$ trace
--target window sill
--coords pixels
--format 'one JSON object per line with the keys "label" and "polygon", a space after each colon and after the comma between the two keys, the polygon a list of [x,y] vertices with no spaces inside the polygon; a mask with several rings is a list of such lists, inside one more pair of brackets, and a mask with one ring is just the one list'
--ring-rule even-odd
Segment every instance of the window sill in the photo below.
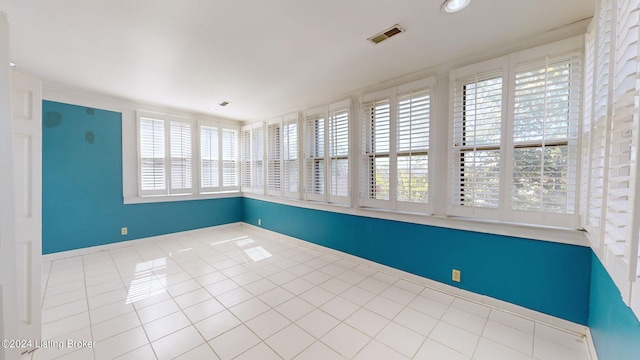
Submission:
{"label": "window sill", "polygon": [[227,192],[210,193],[192,194],[161,195],[155,196],[146,196],[142,197],[138,196],[125,196],[122,202],[126,205],[132,204],[155,203],[169,202],[184,201],[201,200],[225,198],[241,197],[243,195],[238,191],[229,191]]}

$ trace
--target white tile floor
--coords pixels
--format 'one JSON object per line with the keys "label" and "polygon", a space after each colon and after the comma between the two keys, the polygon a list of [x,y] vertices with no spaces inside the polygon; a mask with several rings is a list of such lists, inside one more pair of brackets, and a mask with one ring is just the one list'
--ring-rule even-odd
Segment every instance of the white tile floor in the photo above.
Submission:
{"label": "white tile floor", "polygon": [[69,339],[95,341],[95,348],[41,348],[23,359],[232,359],[367,359],[399,359],[556,360],[589,359],[584,339],[539,323],[456,297],[386,274],[323,250],[283,236],[242,226],[226,226],[163,236],[111,250],[43,263],[43,339],[55,343]]}

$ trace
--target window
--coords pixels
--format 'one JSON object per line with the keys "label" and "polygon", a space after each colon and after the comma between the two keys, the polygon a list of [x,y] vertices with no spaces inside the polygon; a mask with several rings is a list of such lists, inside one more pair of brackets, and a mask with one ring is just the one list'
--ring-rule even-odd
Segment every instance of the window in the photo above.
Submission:
{"label": "window", "polygon": [[299,198],[299,181],[298,140],[298,114],[293,114],[284,117],[283,122],[283,173],[283,179],[282,183],[284,194],[285,196]]}
{"label": "window", "polygon": [[579,56],[571,57],[550,58],[516,66],[513,123],[513,168],[512,191],[512,210],[537,211],[561,214],[574,214],[576,210],[576,185],[578,123],[580,111],[581,61]]}
{"label": "window", "polygon": [[252,187],[255,192],[264,193],[264,169],[263,165],[264,157],[264,149],[263,128],[264,127],[260,126],[253,129],[251,134],[252,146]]}
{"label": "window", "polygon": [[307,111],[305,117],[305,199],[339,203],[348,203],[350,191],[349,168],[349,133],[350,101],[344,101],[329,106]]}
{"label": "window", "polygon": [[140,193],[149,195],[154,194],[162,194],[166,192],[166,184],[165,135],[164,120],[140,117],[139,122],[139,137],[140,159]]}
{"label": "window", "polygon": [[[547,55],[548,50],[540,48],[452,72],[452,146],[451,153],[452,193],[450,213],[454,215],[480,217],[508,221],[567,227],[577,227],[576,215],[577,211],[578,128],[580,112],[581,74],[581,54],[577,52],[558,56]],[[544,55],[535,57],[536,52]]]}
{"label": "window", "polygon": [[238,175],[238,130],[236,129],[222,128],[222,162],[223,166],[222,173],[222,191],[239,190]]}
{"label": "window", "polygon": [[218,128],[213,126],[203,125],[200,126],[201,164],[201,188],[204,190],[212,190],[218,188],[220,185],[219,176],[220,172],[219,163],[219,143]]}
{"label": "window", "polygon": [[465,207],[478,208],[497,208],[499,204],[500,178],[500,150],[502,138],[502,120],[503,80],[500,73],[490,72],[458,79],[455,90],[453,112],[455,120],[454,125],[454,157],[456,165],[453,178],[455,182],[453,198],[454,203]]}
{"label": "window", "polygon": [[278,120],[267,125],[267,171],[268,175],[267,180],[267,190],[269,195],[281,195],[281,181],[282,177],[281,170],[282,131],[282,127],[281,121]]}
{"label": "window", "polygon": [[305,192],[306,200],[326,200],[324,180],[325,178],[325,115],[321,112],[317,113],[311,112],[307,112],[305,123]]}
{"label": "window", "polygon": [[139,192],[140,196],[179,194],[193,194],[193,186],[192,125],[191,121],[175,120],[169,120],[159,116],[141,116],[139,118],[139,151],[140,157]]}
{"label": "window", "polygon": [[337,106],[329,111],[329,143],[330,173],[330,202],[343,202],[347,199],[349,192],[349,104]]}
{"label": "window", "polygon": [[243,129],[241,132],[241,187],[242,191],[246,191],[251,189],[252,181],[252,164],[251,160],[252,156],[252,150],[251,152],[252,143],[251,139],[252,131],[251,129]]}
{"label": "window", "polygon": [[297,138],[298,114],[294,113],[285,116],[270,120],[267,124],[267,155],[268,167],[267,171],[268,177],[267,189],[269,195],[282,196],[297,198],[299,197],[298,182],[298,142]]}
{"label": "window", "polygon": [[242,192],[264,193],[264,175],[265,168],[263,167],[264,157],[264,141],[263,137],[264,133],[264,125],[262,122],[241,129],[241,146],[242,150],[241,155],[241,175]]}
{"label": "window", "polygon": [[158,114],[138,113],[139,177],[139,196],[184,195],[238,190],[238,129],[202,121],[197,123],[189,119],[169,117]]}
{"label": "window", "polygon": [[221,128],[210,125],[200,125],[200,147],[201,161],[200,165],[201,185],[201,192],[213,192],[238,190],[238,162],[237,158],[238,138],[238,129]]}
{"label": "window", "polygon": [[430,89],[435,81],[431,78],[373,94],[365,95],[363,99],[363,117],[361,126],[363,135],[363,175],[362,179],[363,191],[362,205],[405,210],[428,211],[428,168],[430,105],[431,101]]}

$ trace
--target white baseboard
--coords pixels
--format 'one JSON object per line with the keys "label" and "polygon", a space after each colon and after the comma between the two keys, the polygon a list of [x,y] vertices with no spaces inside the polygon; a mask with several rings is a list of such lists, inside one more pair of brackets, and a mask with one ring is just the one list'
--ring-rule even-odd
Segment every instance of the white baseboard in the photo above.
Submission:
{"label": "white baseboard", "polygon": [[588,353],[591,360],[598,360],[597,352],[596,351],[591,332],[589,328],[587,328],[587,333],[585,337],[586,338],[587,346]]}
{"label": "white baseboard", "polygon": [[567,332],[583,337],[587,335],[588,327],[520,306],[487,296],[475,293],[410,273],[388,266],[353,255],[295,238],[278,233],[247,223],[242,223],[242,226],[258,232],[278,234],[298,243],[303,246],[328,253],[373,269],[378,271],[383,272],[432,289],[478,303],[531,320],[543,323]]}

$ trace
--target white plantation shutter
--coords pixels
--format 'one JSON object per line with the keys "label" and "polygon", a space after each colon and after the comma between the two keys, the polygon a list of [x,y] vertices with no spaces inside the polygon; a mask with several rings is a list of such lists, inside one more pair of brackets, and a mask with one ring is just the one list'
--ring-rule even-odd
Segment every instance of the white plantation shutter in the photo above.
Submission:
{"label": "white plantation shutter", "polygon": [[200,127],[200,152],[201,164],[200,169],[201,185],[201,191],[214,191],[218,189],[220,185],[219,149],[219,142],[218,127],[214,126],[202,125]]}
{"label": "white plantation shutter", "polygon": [[[452,154],[453,172],[452,176],[453,184],[452,200],[458,214],[465,215],[471,215],[481,208],[498,208],[500,193],[501,140],[503,112],[503,79],[501,71],[471,75],[455,80],[452,100],[453,110],[453,143]],[[468,208],[473,211],[467,211],[463,209]]]}
{"label": "white plantation shutter", "polygon": [[261,126],[252,129],[252,135],[251,133],[252,143],[252,187],[255,192],[260,193],[264,193],[264,164],[263,166],[264,158],[264,148],[263,127]]}
{"label": "white plantation shutter", "polygon": [[[448,210],[450,214],[494,219],[503,221],[575,228],[578,224],[577,208],[578,192],[578,138],[581,113],[582,67],[581,39],[576,37],[478,64],[451,71],[452,112],[450,164],[452,173],[452,203]],[[577,51],[567,53],[571,48]]]}
{"label": "white plantation shutter", "polygon": [[170,121],[170,154],[171,160],[170,165],[171,181],[170,193],[190,193],[192,190],[192,176],[193,172],[192,167],[192,127],[190,123],[178,121]]}
{"label": "white plantation shutter", "polygon": [[517,65],[515,76],[513,127],[513,169],[511,205],[514,210],[545,212],[558,214],[556,220],[571,223],[572,216],[562,220],[558,218],[562,214],[574,214],[576,203],[576,181],[578,124],[580,113],[580,95],[582,67],[580,53],[556,58],[547,58]]}
{"label": "white plantation shutter", "polygon": [[[638,214],[634,215],[634,197],[639,196],[637,180],[638,168],[639,115],[640,85],[639,49],[640,27],[640,0],[632,1],[617,1],[616,30],[617,37],[614,50],[613,101],[613,115],[611,119],[609,161],[608,190],[604,241],[607,247],[607,257],[616,257],[615,261],[607,258],[607,263],[614,262],[617,269],[624,269],[614,272],[613,278],[622,290],[629,280],[635,281],[640,269],[638,267],[638,250],[639,224]],[[640,211],[637,207],[635,211]]]}
{"label": "white plantation shutter", "polygon": [[435,83],[435,78],[427,78],[386,90],[366,95],[361,99],[362,162],[362,192],[361,205],[409,211],[428,212],[428,161],[431,102],[430,89]]}
{"label": "white plantation shutter", "polygon": [[238,129],[222,128],[221,136],[222,158],[222,191],[239,190],[238,177]]}
{"label": "white plantation shutter", "polygon": [[305,119],[305,142],[304,146],[305,150],[305,198],[309,200],[315,200],[326,201],[325,192],[325,166],[326,162],[325,157],[326,152],[325,147],[325,113],[321,110],[307,112]]}
{"label": "white plantation shutter", "polygon": [[202,120],[197,121],[187,118],[138,112],[139,172],[139,196],[150,196],[188,195],[196,193],[213,193],[223,191],[239,191],[238,140],[238,129],[230,125],[221,125],[212,121]]}
{"label": "white plantation shutter", "polygon": [[329,107],[329,139],[328,143],[330,162],[330,196],[329,201],[334,202],[347,203],[349,199],[349,134],[349,126],[350,102],[346,101]]}
{"label": "white plantation shutter", "polygon": [[241,134],[241,187],[242,191],[251,191],[252,178],[251,145],[252,145],[251,138],[251,129],[242,129]]}
{"label": "white plantation shutter", "polygon": [[140,195],[149,195],[162,194],[166,192],[166,159],[165,154],[166,150],[165,145],[165,121],[149,118],[139,117],[139,137],[140,159]]}
{"label": "white plantation shutter", "polygon": [[[620,1],[604,0],[599,3],[594,19],[595,25],[587,36],[587,78],[593,77],[593,113],[589,139],[590,156],[588,166],[583,172],[583,176],[588,177],[587,185],[588,201],[586,205],[584,222],[595,251],[619,289],[625,302],[631,306],[636,315],[640,317],[640,283],[637,279],[640,274],[638,266],[638,239],[640,235],[640,201],[640,183],[637,179],[640,135],[640,66],[640,0]],[[593,64],[588,64],[590,55],[594,59]],[[589,84],[584,88],[589,90]]]}
{"label": "white plantation shutter", "polygon": [[603,210],[604,206],[606,174],[607,156],[607,143],[609,123],[609,82],[612,50],[611,35],[613,10],[611,1],[602,1],[595,17],[596,21],[595,48],[593,75],[594,79],[593,98],[593,115],[591,129],[591,143],[589,155],[590,166],[586,171],[589,178],[587,217],[585,227],[590,233],[596,235],[591,237],[595,248],[601,249],[603,245],[601,233],[601,222],[604,216]]}
{"label": "white plantation shutter", "polygon": [[267,127],[267,190],[270,195],[281,195],[281,181],[282,177],[281,170],[282,133],[281,122],[278,120],[277,122],[268,124]]}
{"label": "white plantation shutter", "polygon": [[391,105],[389,97],[384,99],[369,101],[363,104],[363,120],[362,118],[363,146],[363,205],[372,206],[386,206],[380,200],[386,201],[390,199],[390,187],[391,121]]}
{"label": "white plantation shutter", "polygon": [[400,95],[397,100],[397,202],[420,203],[428,203],[428,161],[430,114],[430,97],[429,90],[423,90]]}
{"label": "white plantation shutter", "polygon": [[585,73],[583,99],[583,113],[581,131],[581,148],[580,205],[579,210],[583,226],[589,222],[589,207],[584,205],[589,203],[589,177],[584,172],[590,168],[591,140],[591,129],[593,120],[594,78],[594,73],[593,69],[595,61],[595,37],[593,33],[594,21],[589,26],[589,31],[585,34]]}
{"label": "white plantation shutter", "polygon": [[283,160],[282,179],[282,185],[285,196],[299,198],[298,182],[299,180],[298,143],[298,114],[293,114],[284,117],[283,122],[283,145],[282,156]]}

